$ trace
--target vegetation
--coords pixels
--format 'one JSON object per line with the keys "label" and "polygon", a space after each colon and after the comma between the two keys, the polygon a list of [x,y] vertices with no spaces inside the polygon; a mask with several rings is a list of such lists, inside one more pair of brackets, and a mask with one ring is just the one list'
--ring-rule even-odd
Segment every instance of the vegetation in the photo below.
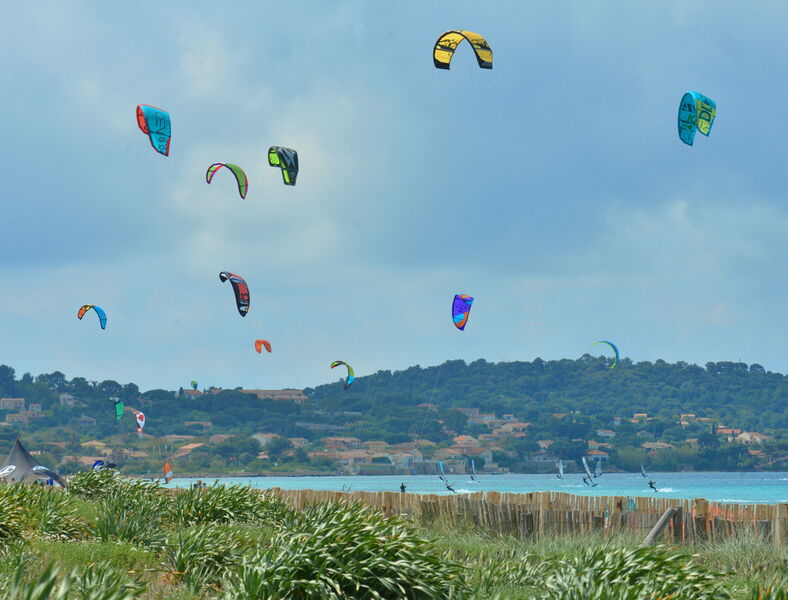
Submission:
{"label": "vegetation", "polygon": [[[117,463],[123,472],[159,475],[164,459],[171,460],[176,473],[334,473],[336,466],[331,457],[307,452],[320,448],[320,438],[332,435],[354,436],[362,440],[382,440],[389,444],[425,440],[445,449],[455,436],[489,434],[493,427],[468,417],[469,410],[528,423],[527,435],[496,438],[492,461],[513,471],[528,472],[551,461],[533,461],[540,440],[551,440],[550,454],[575,461],[593,444],[602,445],[612,467],[633,471],[646,462],[655,470],[727,470],[784,469],[788,463],[788,376],[766,371],[760,365],[728,362],[707,363],[705,367],[684,363],[622,361],[612,370],[609,359],[586,356],[573,360],[492,363],[451,361],[429,368],[414,367],[357,378],[350,390],[337,383],[304,390],[308,398],[304,403],[262,398],[236,390],[208,390],[204,393],[160,390],[141,392],[135,383],[90,382],[78,376],[69,380],[60,372],[17,378],[13,368],[0,364],[0,397],[19,398],[42,409],[23,423],[15,422],[0,428],[0,442],[10,445],[18,434],[44,453],[40,461],[67,474],[83,470],[93,453]],[[146,436],[136,436],[131,414],[116,422],[112,397],[147,414]],[[722,427],[768,435],[756,450],[728,438]],[[261,432],[276,434],[264,447],[249,435]],[[310,447],[294,447],[288,438],[302,438]],[[0,408],[0,419],[8,419],[15,409]],[[104,443],[100,448],[84,446],[92,440]],[[643,446],[657,442],[658,452]],[[188,440],[192,447],[178,451]]]}
{"label": "vegetation", "polygon": [[762,539],[744,537],[687,548],[693,555],[664,547],[640,548],[633,537],[603,538],[594,535],[527,540],[494,537],[446,523],[418,524],[359,506],[333,503],[312,506],[299,513],[280,500],[243,487],[214,486],[205,490],[181,491],[177,494],[116,475],[78,474],[70,491],[19,484],[0,485],[0,600],[40,599],[123,600],[136,598],[164,600],[209,600],[355,598],[578,600],[652,600],[659,597],[728,600],[786,600],[786,585],[780,578],[788,565],[788,557]]}

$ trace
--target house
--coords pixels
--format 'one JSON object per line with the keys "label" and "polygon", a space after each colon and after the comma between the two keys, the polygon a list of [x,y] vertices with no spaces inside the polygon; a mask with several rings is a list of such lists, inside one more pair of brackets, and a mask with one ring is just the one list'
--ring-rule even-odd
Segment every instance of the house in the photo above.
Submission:
{"label": "house", "polygon": [[[212,444],[220,444],[234,436],[231,434],[216,434],[209,437],[208,441]],[[183,436],[189,439],[192,439],[196,436]]]}
{"label": "house", "polygon": [[416,464],[423,462],[422,455],[411,452],[396,452],[388,455],[392,463],[397,467],[410,469]]}
{"label": "house", "polygon": [[19,411],[24,410],[25,406],[25,398],[0,398],[0,410],[10,410]]}
{"label": "house", "polygon": [[353,437],[326,437],[319,440],[327,449],[358,449],[360,446],[360,439]]}
{"label": "house", "polygon": [[389,448],[389,444],[387,442],[380,440],[374,440],[370,441],[362,442],[361,446],[370,451],[375,452],[382,452]]}
{"label": "house", "polygon": [[457,408],[455,409],[463,413],[468,417],[474,417],[479,415],[479,409],[477,408]]}
{"label": "house", "polygon": [[300,404],[304,403],[308,398],[303,392],[302,390],[292,389],[271,390],[253,389],[246,390],[242,389],[241,392],[245,394],[251,394],[260,399],[266,399],[287,401],[291,401]]}
{"label": "house", "polygon": [[638,422],[642,420],[648,420],[648,414],[646,413],[634,413],[632,418],[632,422]]}
{"label": "house", "polygon": [[279,435],[271,433],[257,433],[249,436],[259,442],[261,446],[266,447],[273,439],[281,437]]}
{"label": "house", "polygon": [[40,414],[42,411],[42,405],[38,403],[31,403],[28,408],[30,412],[36,413]]}
{"label": "house", "polygon": [[86,415],[82,415],[77,419],[77,423],[81,425],[95,425],[96,423],[96,419],[92,417]]}
{"label": "house", "polygon": [[748,444],[761,444],[764,442],[770,441],[774,437],[756,432],[743,432],[735,438],[737,442]]}
{"label": "house", "polygon": [[604,438],[611,438],[615,436],[616,435],[615,431],[607,429],[597,429],[596,432],[597,437]]}
{"label": "house", "polygon": [[186,421],[183,423],[185,427],[190,427],[194,426],[196,427],[200,427],[204,430],[208,430],[213,428],[213,423],[210,421]]}
{"label": "house", "polygon": [[288,439],[295,448],[299,448],[307,446],[309,442],[306,438],[300,437],[293,437]]}
{"label": "house", "polygon": [[515,416],[512,414],[507,413],[502,415],[502,419],[505,421],[513,421],[515,420]]}
{"label": "house", "polygon": [[698,447],[698,439],[696,438],[688,438],[684,440],[685,444],[691,447],[696,448]]}
{"label": "house", "polygon": [[540,449],[543,450],[547,450],[553,443],[554,445],[554,440],[538,440],[537,443]]}
{"label": "house", "polygon": [[646,442],[640,445],[641,447],[649,450],[657,450],[661,449],[674,448],[674,446],[670,444],[657,441],[652,442]]}
{"label": "house", "polygon": [[585,453],[586,458],[596,460],[603,462],[609,460],[609,454],[603,451],[594,449],[596,450],[590,450]]}
{"label": "house", "polygon": [[587,444],[589,449],[611,448],[614,446],[610,443],[600,442],[597,442],[593,440],[588,440],[588,444]]}
{"label": "house", "polygon": [[30,421],[28,417],[20,413],[9,413],[6,417],[6,423],[19,423],[26,424]]}
{"label": "house", "polygon": [[73,395],[66,393],[62,393],[57,396],[61,405],[72,407],[74,407],[77,403],[76,399]]}
{"label": "house", "polygon": [[693,421],[697,419],[696,414],[692,413],[685,413],[680,415],[680,421]]}
{"label": "house", "polygon": [[193,389],[184,389],[183,392],[183,396],[184,396],[188,398],[197,398],[203,395],[203,394],[204,393],[199,390]]}

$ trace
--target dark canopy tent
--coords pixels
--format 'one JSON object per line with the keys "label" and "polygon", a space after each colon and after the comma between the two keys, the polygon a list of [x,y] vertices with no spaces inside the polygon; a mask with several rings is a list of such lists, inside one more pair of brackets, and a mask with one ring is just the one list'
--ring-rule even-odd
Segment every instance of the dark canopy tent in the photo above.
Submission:
{"label": "dark canopy tent", "polygon": [[20,482],[30,478],[41,478],[52,479],[65,488],[65,483],[61,480],[59,475],[39,463],[22,445],[18,437],[14,446],[0,468],[0,477],[4,477],[9,482]]}

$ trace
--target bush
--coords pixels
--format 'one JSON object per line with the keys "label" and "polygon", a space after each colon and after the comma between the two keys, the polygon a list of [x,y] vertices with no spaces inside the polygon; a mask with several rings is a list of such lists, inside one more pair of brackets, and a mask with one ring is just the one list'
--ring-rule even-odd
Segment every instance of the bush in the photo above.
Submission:
{"label": "bush", "polygon": [[31,581],[24,581],[24,570],[20,570],[13,581],[6,585],[0,595],[0,600],[134,600],[140,597],[145,590],[143,585],[126,581],[122,574],[109,565],[95,565],[83,570],[77,570],[60,577],[58,568],[50,566],[38,577]]}
{"label": "bush", "polygon": [[0,493],[0,544],[5,544],[21,538],[23,532],[25,528],[26,521],[29,517],[28,512],[14,495],[3,490],[4,493]]}
{"label": "bush", "polygon": [[220,581],[229,567],[239,562],[241,546],[230,533],[220,528],[208,526],[199,526],[179,531],[171,537],[165,550],[165,564],[174,576],[174,581],[182,581],[194,589]]}
{"label": "bush", "polygon": [[269,547],[259,552],[226,580],[224,598],[228,600],[258,599],[349,598],[380,598],[443,599],[455,597],[458,590],[464,587],[460,565],[447,560],[436,552],[432,543],[420,537],[414,528],[398,517],[387,518],[382,513],[357,505],[330,503],[308,508],[302,513],[294,513],[280,528]]}
{"label": "bush", "polygon": [[264,521],[272,523],[282,522],[292,511],[284,501],[256,491],[247,486],[235,485],[234,486],[214,485],[204,489],[189,489],[177,492],[172,507],[171,519],[179,525],[218,524],[236,522],[247,522]]}
{"label": "bush", "polygon": [[99,502],[95,530],[97,537],[103,541],[121,540],[156,548],[163,547],[166,535],[162,529],[167,511],[167,500],[163,495],[146,490],[118,488],[110,492]]}
{"label": "bush", "polygon": [[546,580],[547,600],[652,600],[656,598],[690,598],[694,600],[726,600],[732,597],[718,585],[720,573],[714,573],[694,564],[689,556],[670,552],[660,548],[645,547],[634,550],[624,550],[594,549],[561,564],[553,575]]}

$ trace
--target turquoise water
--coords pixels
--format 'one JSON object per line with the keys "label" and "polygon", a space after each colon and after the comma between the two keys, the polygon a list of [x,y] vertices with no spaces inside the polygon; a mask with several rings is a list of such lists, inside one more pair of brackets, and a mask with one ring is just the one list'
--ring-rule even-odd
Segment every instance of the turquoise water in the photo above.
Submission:
{"label": "turquoise water", "polygon": [[[771,504],[788,501],[788,472],[765,472],[732,473],[704,472],[700,473],[652,473],[650,478],[655,480],[659,495],[676,498],[705,498],[712,501],[736,503],[760,503]],[[608,473],[597,479],[598,487],[586,488],[578,474],[567,474],[564,481],[559,480],[553,475],[520,474],[480,475],[478,483],[472,483],[467,475],[448,475],[449,481],[458,493],[489,491],[520,493],[539,491],[558,491],[584,495],[611,496],[648,496],[656,494],[648,486],[648,481],[639,474]],[[437,476],[342,476],[320,477],[237,477],[219,478],[220,482],[230,484],[239,483],[262,489],[277,487],[284,489],[303,489],[345,491],[399,491],[400,483],[404,482],[409,493],[430,494],[451,494],[437,478]],[[195,479],[176,478],[167,487],[185,487],[194,483]],[[213,479],[203,479],[210,485]]]}

